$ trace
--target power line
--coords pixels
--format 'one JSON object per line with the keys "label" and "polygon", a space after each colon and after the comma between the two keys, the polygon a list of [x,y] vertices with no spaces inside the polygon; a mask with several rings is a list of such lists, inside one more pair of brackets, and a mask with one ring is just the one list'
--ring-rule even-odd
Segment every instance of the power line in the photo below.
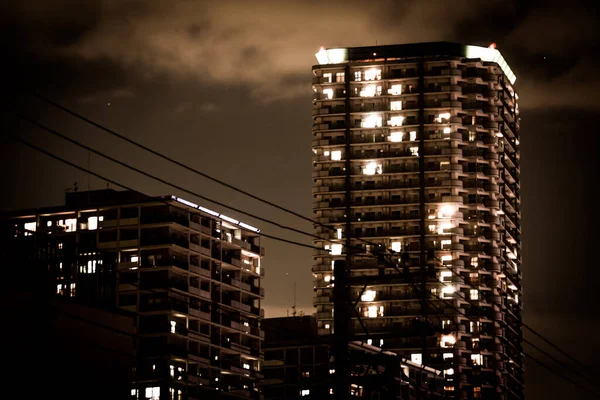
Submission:
{"label": "power line", "polygon": [[31,95],[73,116],[106,132],[154,155],[187,170],[228,188],[252,198],[258,201],[271,206],[302,219],[325,228],[335,233],[335,229],[325,224],[321,223],[287,208],[281,206],[273,202],[260,197],[198,170],[148,147],[121,134],[70,109],[46,97],[34,92],[30,92]]}
{"label": "power line", "polygon": [[[309,218],[252,194],[195,169],[136,142],[57,103],[40,95],[33,93],[34,96],[90,124],[151,153],[157,156],[213,181],[262,202],[323,227],[333,232],[334,229],[324,224],[314,221]],[[276,223],[231,207],[217,201],[212,200],[193,192],[167,182],[129,165],[88,147],[53,130],[35,121],[21,115],[16,114],[21,118],[43,129],[61,137],[66,140],[85,148],[110,160],[144,175],[168,185],[208,201],[274,225],[286,229],[321,240],[330,241],[297,229]],[[523,323],[522,325],[560,352],[579,364],[584,367],[586,366],[559,348],[530,327]],[[320,248],[263,234],[263,236],[293,244],[309,248],[321,250]],[[50,154],[28,143],[17,139],[24,144],[41,151],[50,156]],[[51,157],[58,159],[84,171],[91,173],[68,162],[52,155]],[[379,245],[360,238],[355,238],[373,245]],[[134,190],[128,188],[113,181],[112,183],[130,190]],[[92,175],[99,177],[96,173]],[[109,181],[111,181],[105,178],[100,178]]]}
{"label": "power line", "polygon": [[[140,192],[130,187],[109,178],[77,165],[65,159],[43,149],[25,140],[11,134],[4,133],[10,138],[44,154],[52,158],[79,170],[90,174],[98,178],[122,188],[140,193]],[[260,232],[260,235],[268,238],[290,244],[322,251],[324,250],[318,247],[309,245],[291,240],[278,237]],[[166,204],[170,204],[165,201],[160,201]]]}

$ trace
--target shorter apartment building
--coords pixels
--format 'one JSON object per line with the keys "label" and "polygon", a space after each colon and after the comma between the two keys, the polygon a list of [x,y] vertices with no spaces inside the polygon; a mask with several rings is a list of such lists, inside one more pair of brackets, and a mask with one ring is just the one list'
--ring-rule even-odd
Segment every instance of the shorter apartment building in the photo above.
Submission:
{"label": "shorter apartment building", "polygon": [[1,229],[0,251],[9,264],[32,271],[43,271],[47,278],[38,288],[85,303],[111,307],[130,312],[135,316],[136,356],[134,378],[127,393],[130,399],[164,399],[177,400],[218,397],[261,398],[257,383],[262,378],[261,369],[263,333],[261,323],[264,313],[261,303],[265,293],[260,281],[264,274],[259,229],[230,217],[174,196],[150,197],[131,191],[107,190],[67,193],[65,206],[11,212],[0,216]]}
{"label": "shorter apartment building", "polygon": [[[314,399],[333,398],[333,382],[335,378],[335,366],[330,337],[325,337],[318,334],[316,319],[312,316],[272,318],[263,321],[265,333],[265,360],[263,364],[264,379],[261,384],[265,399]],[[351,342],[349,346],[351,367],[351,372],[349,393],[352,398],[361,399],[380,398],[408,399],[412,400],[420,398],[442,399],[444,380],[441,372],[403,359],[393,353],[382,350],[378,347],[360,342]]]}

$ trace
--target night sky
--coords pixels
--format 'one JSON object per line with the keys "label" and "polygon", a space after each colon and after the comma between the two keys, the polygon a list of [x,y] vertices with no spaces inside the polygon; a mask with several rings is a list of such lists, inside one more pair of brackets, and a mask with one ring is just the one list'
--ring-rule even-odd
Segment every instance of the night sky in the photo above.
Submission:
{"label": "night sky", "polygon": [[[598,123],[600,116],[600,85],[597,5],[592,1],[333,1],[134,1],[4,0],[0,6],[0,40],[3,50],[3,131],[13,132],[75,162],[151,195],[180,194],[173,189],[127,171],[15,119],[10,110],[14,108],[96,148],[182,186],[259,215],[308,231],[311,224],[270,208],[153,157],[26,95],[24,89],[33,89],[137,141],[225,181],[305,215],[311,217],[311,67],[320,46],[338,47],[432,41],[453,41],[486,46],[494,42],[516,74],[521,114],[522,253],[523,257],[524,321],[586,363],[597,365],[599,322],[597,239],[591,228],[598,225]],[[80,190],[106,188],[106,183],[63,165],[0,135],[0,167],[3,185],[0,210],[63,204],[65,190],[77,182]],[[282,316],[292,307],[292,287],[296,281],[298,309],[312,314],[311,250],[265,239],[266,295],[265,306],[267,317]],[[529,361],[526,378],[528,399],[590,398]],[[267,233],[309,243],[308,239],[231,212],[232,216],[260,227]],[[223,212],[228,210],[206,203],[202,204]],[[525,351],[543,358],[527,346]],[[591,375],[597,382],[598,366]],[[527,339],[538,341],[526,331]],[[180,196],[197,202],[191,195]]]}

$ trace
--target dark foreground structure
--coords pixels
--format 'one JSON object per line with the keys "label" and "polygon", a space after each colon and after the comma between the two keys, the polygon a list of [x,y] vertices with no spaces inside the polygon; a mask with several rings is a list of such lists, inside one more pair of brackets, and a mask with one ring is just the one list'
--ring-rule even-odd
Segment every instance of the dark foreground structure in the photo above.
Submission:
{"label": "dark foreground structure", "polygon": [[[272,318],[263,321],[265,332],[265,360],[263,366],[265,378],[262,383],[265,399],[313,399],[334,398],[334,391],[336,375],[331,342],[332,338],[318,335],[316,320],[311,316]],[[373,346],[357,342],[349,343],[350,359],[350,398],[363,399],[400,399],[404,400],[427,399],[442,399],[444,379],[441,372],[402,359],[396,355]]]}
{"label": "dark foreground structure", "polygon": [[[65,206],[19,211],[2,215],[0,249],[3,262],[15,277],[9,280],[27,291],[23,304],[29,304],[31,309],[23,312],[14,310],[18,328],[27,326],[28,347],[32,349],[39,340],[36,335],[38,309],[48,304],[49,356],[52,366],[43,369],[44,373],[56,374],[45,395],[61,395],[66,389],[85,388],[82,393],[105,393],[105,398],[127,398],[132,399],[261,398],[257,383],[262,378],[260,367],[263,337],[261,322],[264,312],[260,305],[265,293],[260,281],[264,274],[259,229],[177,197],[149,197],[130,191],[99,190],[89,192],[67,193]],[[95,365],[92,370],[82,367],[88,361]],[[69,302],[89,305],[91,311]],[[122,353],[108,349],[112,345],[119,347]],[[9,295],[6,304],[13,302]]]}

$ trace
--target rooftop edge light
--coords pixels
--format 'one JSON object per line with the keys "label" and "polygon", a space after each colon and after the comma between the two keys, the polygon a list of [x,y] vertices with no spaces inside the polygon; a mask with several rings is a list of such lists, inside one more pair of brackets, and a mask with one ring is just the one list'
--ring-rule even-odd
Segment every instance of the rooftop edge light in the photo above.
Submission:
{"label": "rooftop edge light", "polygon": [[171,199],[176,201],[180,203],[193,208],[214,216],[239,226],[245,229],[257,233],[261,230],[250,225],[232,218],[220,213],[211,210],[184,199],[172,195]]}
{"label": "rooftop edge light", "polygon": [[[478,58],[486,62],[494,62],[498,64],[512,85],[516,80],[516,76],[496,47],[495,43],[494,43],[488,47],[475,46],[469,45],[464,46],[464,52],[463,56],[467,58],[474,59]],[[348,48],[338,48],[326,49],[322,46],[318,52],[314,54],[319,64],[338,64],[348,62]]]}

